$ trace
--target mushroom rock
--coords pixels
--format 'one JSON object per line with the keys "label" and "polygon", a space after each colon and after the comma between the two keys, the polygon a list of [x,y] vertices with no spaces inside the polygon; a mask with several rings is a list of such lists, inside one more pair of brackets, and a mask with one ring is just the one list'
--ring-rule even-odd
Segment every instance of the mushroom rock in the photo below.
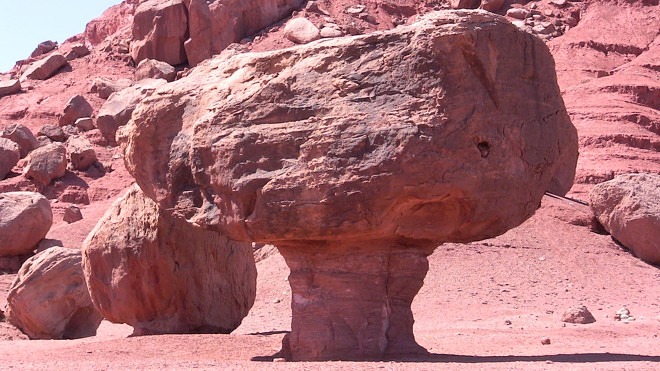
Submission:
{"label": "mushroom rock", "polygon": [[256,295],[256,270],[251,244],[231,241],[217,232],[205,230],[182,219],[174,218],[158,208],[154,201],[144,196],[138,187],[134,186],[122,197],[114,203],[83,243],[83,266],[92,301],[108,320],[133,326],[135,335],[171,333],[228,333],[237,328],[252,306]]}
{"label": "mushroom rock", "polygon": [[388,354],[424,351],[414,340],[411,302],[422,285],[428,267],[427,256],[443,242],[468,242],[496,236],[522,223],[535,212],[544,193],[555,180],[575,172],[577,140],[558,88],[552,55],[541,40],[522,31],[501,17],[478,9],[428,13],[415,24],[368,35],[330,39],[273,52],[241,54],[226,52],[192,70],[188,76],[160,88],[135,109],[131,120],[117,135],[124,151],[126,166],[147,196],[156,201],[162,209],[234,239],[276,245],[291,268],[292,306],[292,330],[283,345],[293,360],[376,359]]}
{"label": "mushroom rock", "polygon": [[61,247],[52,247],[26,260],[8,291],[6,313],[8,321],[17,327],[32,339],[73,339],[94,336],[103,318],[92,304],[83,276],[80,250]]}

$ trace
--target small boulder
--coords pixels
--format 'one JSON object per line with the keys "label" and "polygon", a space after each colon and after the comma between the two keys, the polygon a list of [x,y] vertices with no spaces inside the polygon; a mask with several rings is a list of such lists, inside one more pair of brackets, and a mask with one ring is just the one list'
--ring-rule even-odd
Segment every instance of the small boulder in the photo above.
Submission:
{"label": "small boulder", "polygon": [[83,132],[87,131],[92,130],[95,128],[93,120],[91,117],[85,117],[77,119],[74,125],[77,129]]}
{"label": "small boulder", "polygon": [[65,56],[68,61],[86,56],[90,54],[90,50],[83,44],[77,44],[72,46],[70,51]]}
{"label": "small boulder", "polygon": [[89,140],[83,136],[71,136],[66,143],[66,150],[69,161],[69,165],[71,169],[76,170],[84,171],[97,161],[97,156],[93,146]]}
{"label": "small boulder", "polygon": [[14,94],[21,92],[22,88],[19,80],[8,80],[4,81],[0,81],[0,97],[1,97]]}
{"label": "small boulder", "polygon": [[160,61],[152,59],[143,59],[138,65],[134,74],[135,80],[138,81],[145,79],[164,79],[169,82],[174,81],[176,77],[176,71],[174,67],[165,62]]}
{"label": "small boulder", "polygon": [[343,36],[343,35],[342,31],[336,28],[332,27],[323,27],[320,31],[320,36],[323,38],[330,38],[339,37]]}
{"label": "small boulder", "polygon": [[18,145],[14,142],[8,139],[4,138],[0,138],[0,180],[3,180],[11,171],[20,159],[20,149]]}
{"label": "small boulder", "polygon": [[7,320],[22,331],[31,339],[73,339],[94,336],[103,318],[92,304],[85,282],[81,265],[82,257],[80,250],[59,247],[52,247],[28,259],[22,266],[8,291],[6,313]]}
{"label": "small boulder", "polygon": [[39,142],[30,129],[21,124],[11,124],[4,129],[0,133],[0,137],[8,139],[18,144],[20,151],[20,157],[23,158],[27,156],[27,154],[39,146]]}
{"label": "small boulder", "polygon": [[74,205],[71,205],[65,209],[63,217],[63,221],[67,223],[73,223],[75,222],[83,219],[83,216],[81,211],[80,208]]}
{"label": "small boulder", "polygon": [[0,194],[0,257],[6,257],[26,255],[32,252],[49,231],[53,221],[53,216],[50,203],[44,196],[38,193],[30,192],[6,192]]}
{"label": "small boulder", "polygon": [[298,44],[305,44],[317,40],[321,37],[319,29],[310,21],[308,19],[300,17],[301,18],[295,18],[288,21],[284,29],[284,36],[291,41]]}
{"label": "small boulder", "polygon": [[490,12],[497,12],[501,9],[505,2],[505,0],[481,0],[481,3],[480,8]]}
{"label": "small boulder", "polygon": [[511,8],[507,10],[506,15],[507,16],[516,19],[523,20],[529,16],[530,14],[529,10],[522,8]]}
{"label": "small boulder", "polygon": [[45,186],[49,184],[54,179],[63,177],[65,175],[67,162],[66,157],[66,149],[62,144],[54,143],[39,148],[30,153],[26,159],[26,165],[23,171],[24,176],[40,183]]}
{"label": "small boulder", "polygon": [[93,83],[90,90],[91,93],[97,93],[101,99],[108,99],[110,95],[114,93],[122,90],[131,86],[132,82],[130,79],[124,79],[112,80],[104,78],[96,78]]}
{"label": "small boulder", "polygon": [[85,117],[91,117],[93,113],[93,108],[89,103],[83,96],[79,95],[75,95],[68,101],[64,109],[64,115],[60,118],[59,122],[60,126],[73,125],[77,119]]}
{"label": "small boulder", "polygon": [[68,63],[66,59],[62,54],[55,53],[48,56],[41,60],[36,62],[29,66],[22,76],[22,77],[26,79],[41,80],[45,80],[51,77],[56,74],[59,69],[63,67]]}
{"label": "small boulder", "polygon": [[66,135],[61,127],[57,125],[47,124],[40,128],[36,135],[40,136],[44,136],[55,142],[63,142],[68,139],[68,135]]}
{"label": "small boulder", "polygon": [[577,324],[588,324],[596,322],[596,320],[588,309],[583,305],[579,305],[570,308],[563,314],[562,319],[563,322]]}
{"label": "small boulder", "polygon": [[450,0],[450,4],[453,9],[476,9],[478,8],[480,4],[480,0]]}
{"label": "small boulder", "polygon": [[645,261],[654,264],[660,264],[660,175],[652,174],[626,174],[596,185],[589,194],[590,206],[596,217],[606,230],[618,241],[633,252],[636,256]]}
{"label": "small boulder", "polygon": [[35,58],[47,53],[53,50],[58,47],[58,42],[50,40],[49,40],[39,43],[30,56],[31,58]]}

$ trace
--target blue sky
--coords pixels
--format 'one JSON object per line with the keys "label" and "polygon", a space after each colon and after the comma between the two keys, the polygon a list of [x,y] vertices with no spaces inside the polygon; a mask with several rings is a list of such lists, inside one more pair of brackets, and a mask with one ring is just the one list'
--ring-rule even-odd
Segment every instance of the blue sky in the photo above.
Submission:
{"label": "blue sky", "polygon": [[103,11],[113,5],[121,3],[121,0],[0,0],[0,72],[6,72],[14,66],[15,61],[27,58],[39,42],[47,40],[62,42],[73,35],[83,32],[86,24],[91,20],[101,15]]}

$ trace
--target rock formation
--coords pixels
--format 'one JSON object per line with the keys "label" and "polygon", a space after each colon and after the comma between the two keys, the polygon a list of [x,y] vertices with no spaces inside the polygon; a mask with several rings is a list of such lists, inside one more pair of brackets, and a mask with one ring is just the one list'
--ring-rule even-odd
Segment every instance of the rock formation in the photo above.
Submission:
{"label": "rock formation", "polygon": [[641,259],[653,264],[660,264],[660,175],[652,174],[626,174],[618,176],[612,180],[598,184],[591,191],[589,197],[591,208],[598,220],[612,236]]}
{"label": "rock formation", "polygon": [[85,117],[91,117],[93,113],[93,109],[87,100],[81,95],[75,95],[68,101],[64,109],[64,114],[60,117],[59,122],[60,126],[70,125],[74,124],[77,119]]}
{"label": "rock formation", "polygon": [[5,193],[0,193],[0,257],[15,256],[19,256],[29,254],[36,248],[38,243],[45,237],[53,223],[53,216],[50,203],[45,197],[38,193],[26,192],[7,192]]}
{"label": "rock formation", "polygon": [[97,162],[97,156],[93,146],[84,136],[72,136],[67,140],[66,149],[70,169],[84,171]]}
{"label": "rock formation", "polygon": [[22,266],[8,291],[6,312],[7,320],[26,334],[31,339],[71,339],[94,336],[103,318],[92,304],[83,276],[81,264],[81,251],[62,247],[52,247],[28,259]]}
{"label": "rock formation", "polygon": [[152,59],[143,59],[138,65],[134,75],[136,82],[145,79],[163,79],[169,82],[173,81],[176,77],[176,72],[175,68],[168,64],[164,62]]}
{"label": "rock formation", "polygon": [[20,149],[18,145],[14,142],[8,139],[4,138],[0,138],[0,180],[3,180],[11,171],[20,159]]}
{"label": "rock formation", "polygon": [[387,353],[421,351],[413,337],[410,304],[422,284],[428,265],[426,258],[438,244],[449,241],[466,242],[495,236],[520,224],[535,212],[545,191],[556,186],[560,194],[569,188],[577,156],[576,132],[568,118],[557,85],[552,57],[544,43],[496,16],[483,11],[434,12],[413,25],[359,37],[335,39],[263,54],[225,55],[199,66],[184,78],[164,86],[137,107],[129,124],[119,132],[127,167],[147,196],[175,215],[238,240],[275,244],[291,269],[293,321],[286,346],[295,360],[380,358]]}
{"label": "rock formation", "polygon": [[66,154],[66,147],[60,143],[46,145],[35,150],[28,155],[26,159],[26,164],[22,172],[26,178],[32,179],[44,186],[49,185],[53,179],[61,178],[65,175],[67,163]]}
{"label": "rock formation", "polygon": [[39,143],[34,135],[30,130],[30,129],[20,124],[11,124],[4,128],[0,133],[0,137],[8,139],[18,144],[20,151],[20,157],[22,158],[26,157],[28,153],[38,147]]}
{"label": "rock formation", "polygon": [[139,187],[135,186],[114,203],[83,243],[85,277],[94,303],[108,320],[133,326],[135,334],[186,333],[228,333],[237,328],[254,303],[256,292],[256,271],[251,244],[232,241],[216,232],[203,230],[181,219],[175,218],[160,210],[154,202],[143,195]]}
{"label": "rock formation", "polygon": [[67,59],[62,55],[57,53],[53,53],[34,63],[23,73],[23,78],[38,80],[45,80],[56,74],[63,66],[67,65]]}
{"label": "rock formation", "polygon": [[186,62],[186,56],[183,44],[186,40],[188,32],[186,8],[181,0],[148,0],[140,3],[135,11],[133,27],[133,42],[131,46],[131,56],[137,63],[147,58],[159,60],[172,65],[177,65]]}

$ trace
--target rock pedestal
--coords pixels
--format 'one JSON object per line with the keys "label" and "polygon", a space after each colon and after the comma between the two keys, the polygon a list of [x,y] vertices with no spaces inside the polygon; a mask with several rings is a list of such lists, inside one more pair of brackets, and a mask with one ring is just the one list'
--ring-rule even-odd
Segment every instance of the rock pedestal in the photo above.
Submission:
{"label": "rock pedestal", "polygon": [[294,359],[299,361],[320,360],[380,359],[385,355],[420,353],[427,352],[415,342],[411,306],[413,299],[421,288],[428,269],[428,257],[436,246],[412,247],[392,241],[356,241],[349,243],[318,243],[305,246],[277,246],[291,270],[289,278],[292,291],[292,331],[284,341],[284,350]]}

